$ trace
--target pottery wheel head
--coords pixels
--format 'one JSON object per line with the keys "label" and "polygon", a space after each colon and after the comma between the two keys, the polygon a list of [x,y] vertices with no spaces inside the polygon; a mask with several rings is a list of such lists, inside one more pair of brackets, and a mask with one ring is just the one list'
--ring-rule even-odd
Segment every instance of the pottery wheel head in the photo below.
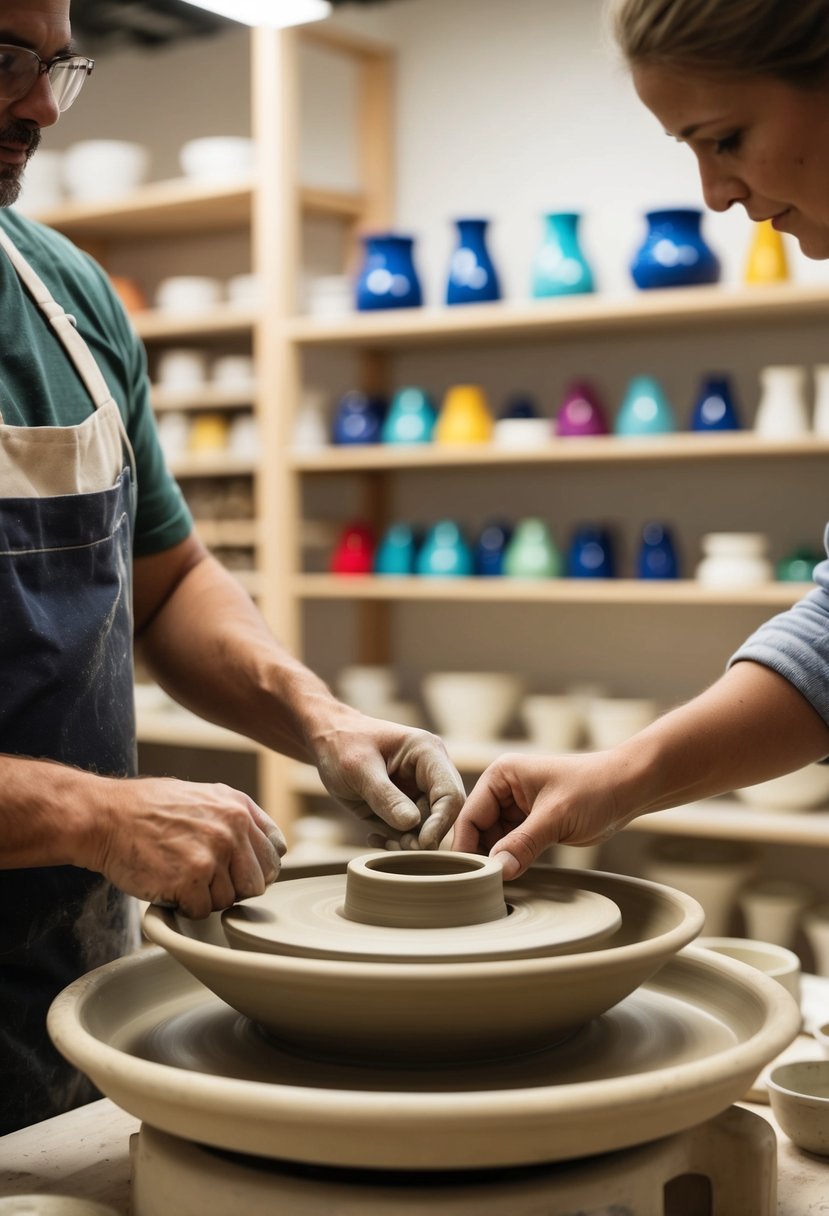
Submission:
{"label": "pottery wheel head", "polygon": [[224,912],[222,922],[229,944],[239,949],[298,956],[387,961],[454,961],[528,957],[581,951],[607,939],[621,925],[621,914],[615,902],[597,892],[552,884],[541,889],[511,883],[505,896],[501,866],[489,858],[443,850],[375,853],[350,860],[346,873],[275,883],[264,895]]}

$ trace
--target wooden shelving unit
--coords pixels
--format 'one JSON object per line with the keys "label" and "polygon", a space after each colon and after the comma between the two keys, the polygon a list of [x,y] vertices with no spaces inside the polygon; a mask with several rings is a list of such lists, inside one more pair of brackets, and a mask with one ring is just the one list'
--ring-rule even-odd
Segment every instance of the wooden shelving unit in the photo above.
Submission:
{"label": "wooden shelving unit", "polygon": [[[178,180],[151,184],[107,205],[67,205],[38,217],[88,248],[104,262],[119,242],[162,242],[185,234],[243,233],[251,238],[253,267],[263,282],[262,306],[254,310],[227,306],[193,317],[148,310],[134,316],[136,330],[151,351],[182,341],[212,350],[227,342],[254,352],[257,381],[249,390],[227,391],[208,384],[192,393],[153,392],[157,411],[253,410],[259,422],[265,463],[216,454],[182,459],[172,469],[181,479],[243,477],[252,479],[256,508],[253,520],[203,520],[199,526],[207,545],[251,548],[257,565],[234,575],[258,601],[272,628],[295,653],[304,654],[304,610],[317,601],[353,601],[363,618],[357,650],[343,661],[391,660],[389,620],[396,604],[433,602],[473,606],[477,603],[626,606],[669,611],[674,606],[725,612],[741,608],[786,609],[806,588],[782,582],[752,589],[708,589],[689,580],[660,584],[621,579],[604,582],[558,579],[534,583],[489,579],[341,578],[305,572],[302,549],[314,522],[302,519],[305,479],[349,475],[360,478],[367,514],[381,522],[391,477],[438,470],[507,472],[518,469],[619,467],[646,475],[664,466],[732,464],[736,471],[760,462],[827,460],[829,439],[813,437],[784,442],[768,442],[748,433],[713,435],[678,434],[640,441],[609,436],[587,440],[555,440],[531,449],[381,446],[297,451],[292,446],[294,415],[304,389],[305,359],[327,351],[352,354],[366,384],[393,384],[392,361],[397,354],[457,348],[516,347],[588,337],[596,343],[646,332],[670,335],[823,319],[829,309],[829,288],[788,285],[739,289],[709,288],[484,305],[466,309],[428,308],[323,318],[295,316],[302,217],[323,216],[342,224],[346,247],[358,230],[384,227],[394,222],[393,57],[389,49],[321,25],[303,30],[256,30],[251,40],[253,138],[266,151],[254,177],[216,186]],[[356,145],[361,181],[354,192],[311,188],[299,181],[299,47],[304,38],[347,57],[357,70],[358,86]],[[257,759],[260,798],[288,832],[306,797],[324,793],[316,773],[187,714],[140,714],[139,738],[157,744],[253,754]],[[723,799],[635,820],[632,829],[824,846],[829,844],[829,812],[775,816]],[[465,748],[454,756],[465,772],[481,771],[497,752]]]}

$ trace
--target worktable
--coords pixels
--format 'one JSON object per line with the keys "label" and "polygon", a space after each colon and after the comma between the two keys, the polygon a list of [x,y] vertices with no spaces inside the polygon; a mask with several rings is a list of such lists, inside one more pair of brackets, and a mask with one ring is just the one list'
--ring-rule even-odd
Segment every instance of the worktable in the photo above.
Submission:
{"label": "worktable", "polygon": [[[70,1195],[111,1205],[122,1216],[129,1216],[130,1170],[128,1137],[139,1129],[139,1121],[106,1099],[0,1138],[0,1196],[44,1192]],[[818,1216],[829,1211],[829,1161],[800,1152],[777,1127],[769,1106],[745,1104],[746,1108],[762,1116],[773,1126],[779,1137],[778,1216]]]}

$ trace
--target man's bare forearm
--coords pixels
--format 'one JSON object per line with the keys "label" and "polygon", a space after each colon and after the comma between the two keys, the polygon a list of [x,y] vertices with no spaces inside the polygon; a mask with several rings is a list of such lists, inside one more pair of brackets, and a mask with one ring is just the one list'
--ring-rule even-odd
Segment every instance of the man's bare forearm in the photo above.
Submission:
{"label": "man's bare forearm", "polygon": [[71,864],[85,867],[94,851],[92,844],[97,811],[104,797],[108,779],[57,763],[8,755],[0,755],[0,869]]}

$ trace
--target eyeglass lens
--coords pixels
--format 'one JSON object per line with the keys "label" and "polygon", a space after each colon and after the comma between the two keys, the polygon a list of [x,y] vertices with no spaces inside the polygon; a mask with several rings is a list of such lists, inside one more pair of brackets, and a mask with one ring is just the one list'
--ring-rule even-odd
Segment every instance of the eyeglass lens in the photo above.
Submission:
{"label": "eyeglass lens", "polygon": [[[0,101],[13,101],[24,97],[36,82],[42,62],[36,54],[27,49],[10,45],[0,45]],[[49,65],[47,72],[55,101],[60,112],[67,110],[77,97],[92,66],[92,61],[84,57],[73,56],[56,60]]]}

